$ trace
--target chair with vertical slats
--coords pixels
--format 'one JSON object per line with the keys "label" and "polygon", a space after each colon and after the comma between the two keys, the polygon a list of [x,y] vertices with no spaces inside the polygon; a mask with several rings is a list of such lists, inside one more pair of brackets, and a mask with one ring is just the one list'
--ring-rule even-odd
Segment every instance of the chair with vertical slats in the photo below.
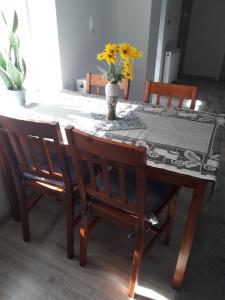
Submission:
{"label": "chair with vertical slats", "polygon": [[192,86],[173,84],[164,83],[148,81],[147,80],[146,85],[144,100],[145,103],[149,103],[150,95],[157,95],[156,104],[160,106],[160,101],[162,96],[167,97],[167,106],[171,107],[173,101],[175,97],[177,102],[178,100],[178,108],[182,108],[185,99],[191,100],[189,109],[193,110],[195,109],[195,105],[198,92],[198,88],[196,86]]}
{"label": "chair with vertical slats", "polygon": [[[98,218],[104,218],[116,223],[127,226],[136,230],[136,245],[133,255],[133,262],[130,280],[128,295],[133,298],[140,266],[143,256],[160,234],[165,230],[165,242],[169,243],[171,233],[176,195],[178,191],[178,187],[152,178],[147,179],[146,170],[146,149],[140,146],[128,145],[123,144],[92,136],[75,129],[68,127],[66,132],[73,164],[77,177],[81,202],[82,224],[80,228],[80,265],[84,267],[87,260],[87,255],[88,233],[93,224],[92,215]],[[82,175],[80,163],[81,159],[87,161],[90,176],[90,180],[86,181]],[[152,233],[152,238],[146,243],[144,238],[146,230]],[[166,207],[168,210],[167,216],[163,220],[161,213]],[[96,167],[101,171],[97,176],[95,171]],[[162,219],[155,227],[154,222],[158,222],[158,217]]]}
{"label": "chair with vertical slats", "polygon": [[[13,176],[14,182],[18,196],[20,209],[20,215],[22,223],[23,241],[30,241],[30,233],[28,211],[46,194],[53,196],[57,199],[66,200],[67,210],[67,256],[71,259],[73,255],[74,239],[74,227],[78,220],[74,218],[74,194],[77,189],[77,184],[72,185],[72,179],[69,173],[68,166],[68,162],[64,154],[62,136],[58,122],[46,123],[19,120],[3,116],[0,116],[0,143],[9,163]],[[30,199],[34,191],[36,195]]]}
{"label": "chair with vertical slats", "polygon": [[[108,82],[106,79],[105,80],[101,74],[87,73],[86,78],[86,93],[90,94],[92,93],[92,89],[93,85],[96,89],[95,95],[100,95],[100,88],[104,88]],[[124,100],[128,100],[129,88],[130,81],[128,79],[124,78],[121,82],[118,83],[119,87],[123,92],[123,98]]]}

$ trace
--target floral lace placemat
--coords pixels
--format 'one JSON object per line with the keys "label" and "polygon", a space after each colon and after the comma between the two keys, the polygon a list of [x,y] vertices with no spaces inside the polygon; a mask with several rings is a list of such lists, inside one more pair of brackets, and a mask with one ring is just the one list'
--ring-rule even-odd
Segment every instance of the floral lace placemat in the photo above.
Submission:
{"label": "floral lace placemat", "polygon": [[95,125],[96,129],[100,130],[109,131],[128,130],[135,129],[145,129],[146,127],[145,123],[133,112],[127,112],[125,113],[121,112],[117,114],[117,119],[115,120],[107,120],[105,114],[93,113],[91,113],[91,117],[95,120]]}

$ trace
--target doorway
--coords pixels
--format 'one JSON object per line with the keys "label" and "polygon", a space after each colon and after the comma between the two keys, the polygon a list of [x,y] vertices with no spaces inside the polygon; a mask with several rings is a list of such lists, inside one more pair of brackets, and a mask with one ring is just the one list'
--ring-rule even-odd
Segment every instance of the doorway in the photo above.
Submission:
{"label": "doorway", "polygon": [[225,51],[225,20],[224,16],[225,6],[225,1],[217,0],[212,1],[210,0],[183,0],[178,40],[178,46],[181,50],[181,56],[179,68],[179,77],[193,76],[203,78],[207,78],[213,80],[225,80],[225,61],[224,57]]}

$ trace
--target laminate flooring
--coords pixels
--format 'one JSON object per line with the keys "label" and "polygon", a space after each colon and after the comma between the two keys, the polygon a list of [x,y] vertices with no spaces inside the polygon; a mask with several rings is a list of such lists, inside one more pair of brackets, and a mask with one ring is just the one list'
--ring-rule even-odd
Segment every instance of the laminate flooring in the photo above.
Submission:
{"label": "laminate flooring", "polygon": [[[65,210],[64,203],[45,198],[30,212],[31,234],[31,239],[30,243],[24,243],[21,238],[21,225],[12,220],[0,229],[0,300],[31,300],[94,299],[128,299],[127,293],[131,264],[131,258],[134,240],[126,238],[130,232],[105,221],[101,221],[91,230],[88,255],[88,262],[86,268],[80,268],[78,260],[79,240],[78,229],[75,234],[75,256],[73,260],[66,259],[65,220]],[[147,253],[143,261],[139,285],[161,295],[162,299],[174,299],[176,291],[170,287],[177,256],[188,203],[186,192],[182,192],[178,199],[173,234],[170,246],[165,246],[160,238],[153,249]],[[137,295],[135,299],[143,299]]]}

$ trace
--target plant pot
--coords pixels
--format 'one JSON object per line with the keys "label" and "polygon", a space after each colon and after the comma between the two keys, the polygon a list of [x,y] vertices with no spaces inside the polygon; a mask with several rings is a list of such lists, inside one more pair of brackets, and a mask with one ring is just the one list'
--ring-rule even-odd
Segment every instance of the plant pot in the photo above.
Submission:
{"label": "plant pot", "polygon": [[7,101],[7,106],[11,107],[14,106],[24,107],[26,103],[26,90],[24,89],[20,90],[6,90],[5,93],[5,101]]}
{"label": "plant pot", "polygon": [[115,120],[116,118],[116,107],[119,94],[119,86],[116,84],[115,84],[108,82],[105,88],[105,92],[107,103],[107,113],[106,118],[109,120]]}

